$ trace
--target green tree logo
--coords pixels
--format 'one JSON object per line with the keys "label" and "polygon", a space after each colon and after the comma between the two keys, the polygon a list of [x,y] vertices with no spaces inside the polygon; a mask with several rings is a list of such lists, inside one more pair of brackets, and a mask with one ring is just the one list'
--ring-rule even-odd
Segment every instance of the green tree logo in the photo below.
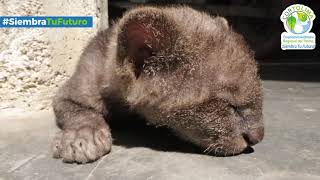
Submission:
{"label": "green tree logo", "polygon": [[294,29],[296,22],[296,18],[293,16],[291,16],[287,18],[287,22],[288,26],[290,29],[290,30],[294,30]]}

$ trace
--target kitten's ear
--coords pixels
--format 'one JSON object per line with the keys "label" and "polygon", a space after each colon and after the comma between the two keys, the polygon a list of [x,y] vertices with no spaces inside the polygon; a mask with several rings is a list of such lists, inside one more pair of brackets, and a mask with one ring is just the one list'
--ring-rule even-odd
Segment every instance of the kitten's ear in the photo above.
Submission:
{"label": "kitten's ear", "polygon": [[215,19],[217,23],[221,26],[226,30],[229,30],[230,29],[229,24],[227,20],[228,19],[226,19],[223,17],[216,17]]}
{"label": "kitten's ear", "polygon": [[167,46],[171,39],[171,36],[174,32],[175,26],[172,20],[170,21],[169,17],[164,14],[160,9],[150,8],[139,8],[141,9],[134,10],[125,15],[123,19],[120,22],[120,31],[118,41],[118,46],[119,54],[121,60],[128,58],[129,62],[133,63],[135,68],[135,74],[138,78],[143,69],[143,66],[148,58],[154,55],[159,51]]}

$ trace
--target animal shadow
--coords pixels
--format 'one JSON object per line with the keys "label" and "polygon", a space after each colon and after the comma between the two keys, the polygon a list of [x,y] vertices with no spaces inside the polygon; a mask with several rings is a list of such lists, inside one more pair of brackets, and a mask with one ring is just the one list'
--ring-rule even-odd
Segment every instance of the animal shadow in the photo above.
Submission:
{"label": "animal shadow", "polygon": [[[124,111],[122,107],[116,106],[117,108],[112,110],[107,119],[109,120],[108,122],[111,128],[113,138],[114,140],[112,144],[122,146],[127,148],[140,147],[146,147],[155,150],[159,151],[178,152],[198,154],[206,154],[204,150],[188,142],[183,140],[177,136],[170,130],[164,127],[157,127],[148,125],[146,120],[142,117],[137,114],[130,112]],[[254,149],[250,147],[241,152],[245,154],[253,153]],[[214,156],[221,157],[221,155],[209,154]]]}
{"label": "animal shadow", "polygon": [[158,127],[147,125],[146,121],[141,117],[135,114],[114,114],[109,118],[110,122],[109,122],[111,129],[113,138],[114,140],[112,144],[122,146],[127,148],[138,147],[145,147],[160,151],[178,152],[202,154],[201,149],[188,142],[182,140],[176,136],[173,132],[168,129],[164,127]]}

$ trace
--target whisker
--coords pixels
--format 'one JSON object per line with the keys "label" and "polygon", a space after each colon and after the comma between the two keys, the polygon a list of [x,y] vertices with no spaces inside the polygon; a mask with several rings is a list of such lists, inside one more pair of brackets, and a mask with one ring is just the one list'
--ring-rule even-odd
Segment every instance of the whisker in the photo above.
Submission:
{"label": "whisker", "polygon": [[202,152],[206,153],[209,149],[210,151],[210,148],[215,144],[211,144]]}

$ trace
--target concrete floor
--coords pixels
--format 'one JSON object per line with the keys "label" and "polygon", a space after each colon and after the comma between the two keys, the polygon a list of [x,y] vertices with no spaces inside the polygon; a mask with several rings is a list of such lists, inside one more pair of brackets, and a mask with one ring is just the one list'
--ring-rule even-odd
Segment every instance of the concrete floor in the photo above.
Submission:
{"label": "concrete floor", "polygon": [[194,152],[192,147],[182,142],[173,143],[177,140],[170,135],[150,129],[145,131],[137,129],[127,132],[121,131],[115,132],[115,144],[111,153],[95,163],[82,165],[72,164],[65,164],[58,160],[51,157],[49,145],[54,133],[58,130],[55,126],[52,111],[43,111],[35,113],[25,113],[8,110],[0,112],[0,179],[107,179],[134,179],[138,180],[149,179],[172,179],[176,180],[197,179],[219,179],[224,180],[233,179],[274,180],[313,180],[320,179],[320,83],[306,83],[271,81],[263,81],[265,95],[264,108],[264,118],[266,126],[265,140],[254,147],[254,152],[232,157],[215,157]]}

